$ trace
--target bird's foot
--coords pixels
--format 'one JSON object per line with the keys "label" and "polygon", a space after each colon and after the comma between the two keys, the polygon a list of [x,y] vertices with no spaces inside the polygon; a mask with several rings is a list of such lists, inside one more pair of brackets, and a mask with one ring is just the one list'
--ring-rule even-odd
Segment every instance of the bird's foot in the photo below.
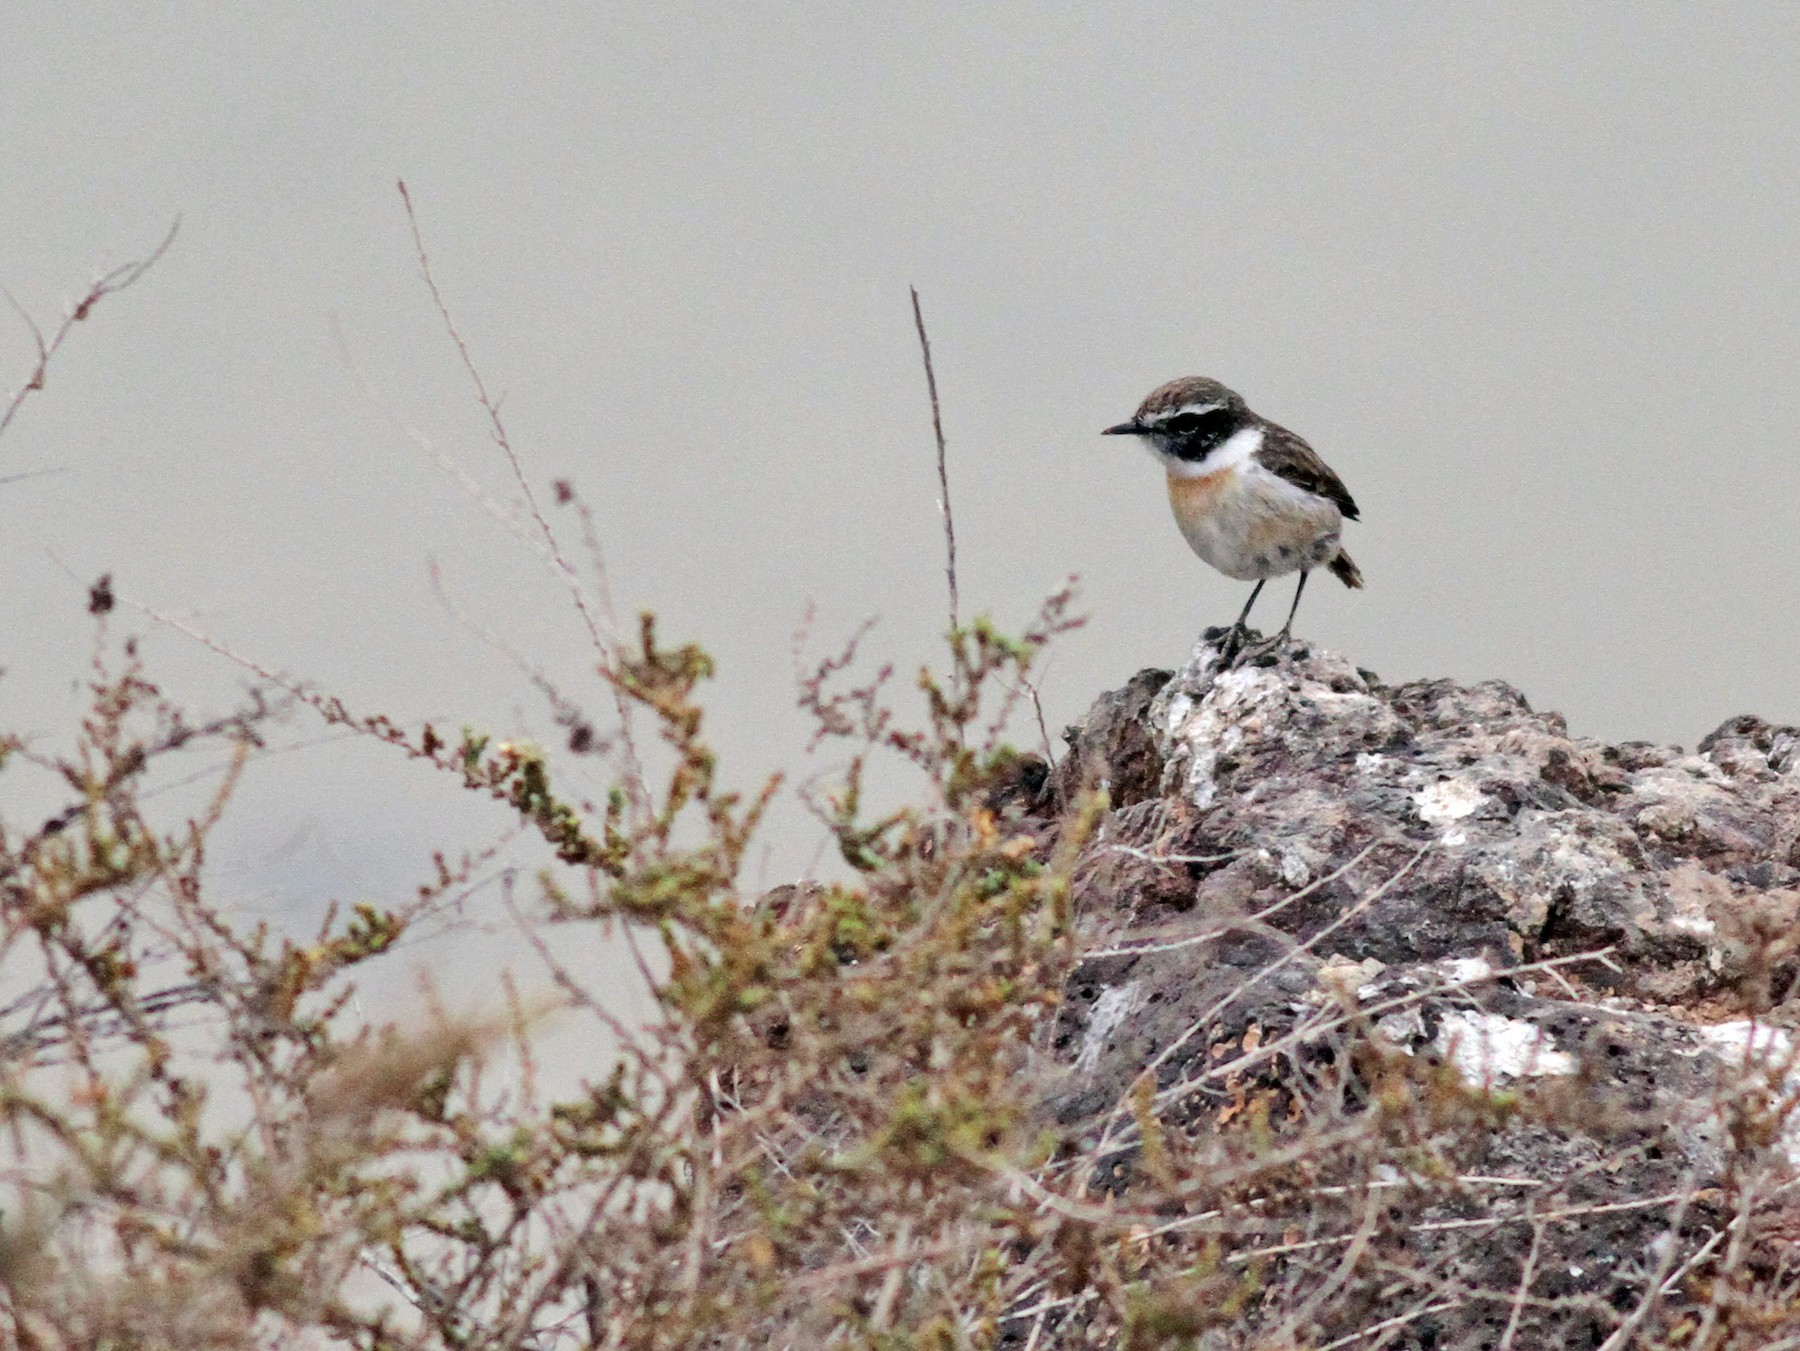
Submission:
{"label": "bird's foot", "polygon": [[[1206,636],[1209,641],[1213,641],[1219,654],[1219,671],[1232,669],[1247,652],[1259,645],[1251,641],[1251,631],[1241,624],[1235,624],[1226,630],[1210,630]],[[1213,635],[1223,633],[1218,638]]]}
{"label": "bird's foot", "polygon": [[1239,655],[1240,660],[1253,661],[1262,665],[1274,665],[1293,642],[1290,629],[1285,627],[1269,638],[1244,644]]}

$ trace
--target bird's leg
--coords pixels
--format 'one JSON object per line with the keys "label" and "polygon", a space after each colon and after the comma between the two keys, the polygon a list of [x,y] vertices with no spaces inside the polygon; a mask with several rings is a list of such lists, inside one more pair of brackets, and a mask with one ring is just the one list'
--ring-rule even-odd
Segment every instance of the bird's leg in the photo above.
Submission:
{"label": "bird's leg", "polygon": [[1294,603],[1287,607],[1287,621],[1282,626],[1282,643],[1294,637],[1294,612],[1300,608],[1300,593],[1307,589],[1307,578],[1311,574],[1301,567],[1300,578],[1300,585],[1294,587]]}
{"label": "bird's leg", "polygon": [[1258,581],[1227,637],[1224,649],[1225,664],[1230,665],[1242,649],[1248,635],[1247,620],[1252,608],[1266,583],[1267,577]]}
{"label": "bird's leg", "polygon": [[1309,574],[1308,570],[1301,570],[1295,594],[1288,616],[1273,645],[1276,649],[1285,646],[1291,639],[1291,626]]}
{"label": "bird's leg", "polygon": [[1255,645],[1258,656],[1280,652],[1291,640],[1291,627],[1295,613],[1309,573],[1303,570],[1300,574],[1300,578],[1290,610],[1285,623],[1279,632],[1263,642]]}

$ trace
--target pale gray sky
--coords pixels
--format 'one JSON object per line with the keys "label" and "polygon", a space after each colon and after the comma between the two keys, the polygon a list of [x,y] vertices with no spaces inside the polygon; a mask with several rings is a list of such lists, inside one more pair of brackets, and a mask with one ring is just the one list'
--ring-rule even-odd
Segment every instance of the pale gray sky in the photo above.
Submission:
{"label": "pale gray sky", "polygon": [[[85,324],[0,448],[0,474],[57,465],[66,475],[0,488],[0,720],[49,733],[60,726],[90,640],[78,584],[103,571],[252,656],[400,716],[545,732],[549,721],[511,669],[443,612],[426,580],[434,556],[459,602],[582,693],[581,637],[554,584],[413,447],[410,424],[498,491],[505,483],[418,278],[393,180],[409,180],[446,290],[540,484],[568,475],[600,512],[619,597],[716,651],[720,735],[736,778],[794,762],[806,728],[791,706],[790,635],[809,600],[828,638],[879,612],[874,651],[913,666],[944,619],[930,428],[905,287],[922,289],[944,400],[966,606],[1017,624],[1065,574],[1080,573],[1090,625],[1059,646],[1044,687],[1053,729],[1141,666],[1179,664],[1201,625],[1228,621],[1247,594],[1186,551],[1148,456],[1097,434],[1172,375],[1210,373],[1310,440],[1342,474],[1364,510],[1348,537],[1369,589],[1311,586],[1297,628],[1387,677],[1508,678],[1583,733],[1688,742],[1740,710],[1800,722],[1799,623],[1800,8],[1789,4],[716,4],[13,4],[0,53],[0,282],[46,324],[98,267],[146,250],[179,214],[181,238],[154,274]],[[485,814],[381,756],[317,750],[257,776],[246,797],[244,870],[277,901],[366,894]],[[214,699],[237,674],[168,635],[150,649],[172,688]],[[25,328],[0,315],[0,385],[15,386],[32,358]],[[794,815],[780,819],[772,881],[805,852]],[[1279,621],[1286,582],[1259,613]]]}

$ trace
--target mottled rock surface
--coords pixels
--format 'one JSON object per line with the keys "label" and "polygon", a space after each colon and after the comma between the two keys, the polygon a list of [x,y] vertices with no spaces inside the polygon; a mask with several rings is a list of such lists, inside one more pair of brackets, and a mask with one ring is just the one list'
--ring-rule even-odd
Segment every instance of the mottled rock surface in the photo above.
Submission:
{"label": "mottled rock surface", "polygon": [[[1606,1345],[1655,1281],[1664,1301],[1697,1298],[1748,1174],[1776,1197],[1800,1147],[1780,1095],[1791,1086],[1800,900],[1800,730],[1738,716],[1695,749],[1584,739],[1505,683],[1428,680],[1389,686],[1339,655],[1303,645],[1226,669],[1212,631],[1180,673],[1146,672],[1096,705],[1032,809],[1045,817],[1089,782],[1108,786],[1114,806],[1078,873],[1077,896],[1085,952],[1054,1032],[1062,1072],[1045,1110],[1096,1150],[1106,1186],[1128,1195],[1140,1162],[1120,1105],[1148,1072],[1159,1110],[1197,1138],[1228,1139],[1258,1094],[1293,1121],[1325,1110],[1352,1117],[1394,1064],[1420,1082],[1447,1075],[1493,1113],[1449,1132],[1458,1186],[1388,1165],[1393,1239],[1450,1294],[1438,1311],[1396,1276],[1397,1307],[1414,1310],[1382,1346],[1475,1346],[1520,1346]],[[1351,1330],[1381,1321],[1374,1306],[1339,1311]],[[1763,1244],[1760,1261],[1793,1261]]]}

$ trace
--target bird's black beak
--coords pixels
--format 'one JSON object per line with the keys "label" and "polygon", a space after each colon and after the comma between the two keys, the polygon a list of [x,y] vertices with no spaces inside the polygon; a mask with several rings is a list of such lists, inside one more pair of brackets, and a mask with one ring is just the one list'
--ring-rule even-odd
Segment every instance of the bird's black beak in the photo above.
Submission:
{"label": "bird's black beak", "polygon": [[1143,428],[1135,421],[1131,421],[1103,429],[1102,435],[1131,435],[1142,434]]}

